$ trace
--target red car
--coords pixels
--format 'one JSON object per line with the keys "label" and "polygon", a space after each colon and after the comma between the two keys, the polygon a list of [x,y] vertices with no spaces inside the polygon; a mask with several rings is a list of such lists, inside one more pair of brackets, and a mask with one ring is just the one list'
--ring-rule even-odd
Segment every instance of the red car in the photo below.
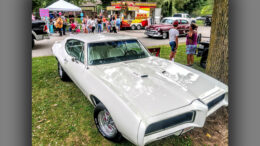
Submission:
{"label": "red car", "polygon": [[179,23],[177,30],[179,30],[179,34],[182,35],[182,34],[186,35],[189,30],[190,24],[186,19],[182,18],[178,18],[178,19],[171,17],[165,17],[167,18],[163,18],[160,24],[156,24],[146,27],[145,34],[149,37],[160,37],[164,39],[168,38],[169,31],[172,27],[173,29],[173,22],[177,20]]}

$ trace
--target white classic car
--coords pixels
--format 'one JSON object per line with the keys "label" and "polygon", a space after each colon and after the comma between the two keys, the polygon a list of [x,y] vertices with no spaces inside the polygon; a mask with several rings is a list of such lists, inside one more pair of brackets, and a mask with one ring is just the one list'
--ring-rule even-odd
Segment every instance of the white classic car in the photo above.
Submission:
{"label": "white classic car", "polygon": [[157,57],[151,55],[138,39],[132,37],[116,34],[79,34],[67,38],[61,42],[57,42],[53,45],[52,50],[58,62],[58,72],[61,79],[66,81],[69,77],[79,87],[84,94],[95,107],[94,114],[95,123],[100,133],[109,140],[114,141],[120,141],[123,137],[137,145],[144,145],[153,141],[158,140],[171,135],[180,135],[195,127],[203,127],[207,117],[218,109],[223,106],[228,106],[228,87],[224,84],[209,76],[192,68]]}

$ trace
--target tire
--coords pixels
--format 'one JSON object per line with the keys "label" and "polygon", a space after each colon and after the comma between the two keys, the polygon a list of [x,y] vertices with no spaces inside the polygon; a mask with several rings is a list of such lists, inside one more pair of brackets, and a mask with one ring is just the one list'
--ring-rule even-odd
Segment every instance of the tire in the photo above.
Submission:
{"label": "tire", "polygon": [[35,43],[33,38],[32,40],[32,48],[34,48]]}
{"label": "tire", "polygon": [[[105,138],[111,141],[116,142],[120,142],[123,138],[121,134],[117,129],[114,124],[113,120],[105,106],[101,103],[101,102],[97,104],[94,110],[94,118],[95,124],[100,134]],[[107,120],[109,124],[103,123],[105,124],[102,124],[103,118],[104,120],[109,119]],[[106,115],[108,117],[103,117]],[[112,123],[110,123],[111,121]],[[111,130],[112,129],[114,130]],[[114,132],[111,132],[112,131]],[[112,133],[109,133],[110,132]]]}
{"label": "tire", "polygon": [[139,30],[143,27],[141,25],[137,25],[137,30]]}
{"label": "tire", "polygon": [[58,63],[58,72],[59,76],[62,81],[69,81],[70,79],[66,72],[65,72],[59,62]]}
{"label": "tire", "polygon": [[131,27],[132,30],[135,30],[136,28],[135,24],[134,26],[133,24]]}
{"label": "tire", "polygon": [[162,37],[163,39],[167,39],[168,35],[167,32],[163,32]]}
{"label": "tire", "polygon": [[197,44],[199,44],[201,42],[202,34],[200,33],[197,38]]}
{"label": "tire", "polygon": [[200,62],[200,66],[205,69],[206,67],[208,54],[208,50],[204,51],[206,52],[203,52]]}

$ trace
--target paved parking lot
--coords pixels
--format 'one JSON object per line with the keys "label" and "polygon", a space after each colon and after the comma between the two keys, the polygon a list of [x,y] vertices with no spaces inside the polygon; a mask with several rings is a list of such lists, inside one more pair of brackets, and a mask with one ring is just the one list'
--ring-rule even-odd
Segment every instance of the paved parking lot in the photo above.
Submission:
{"label": "paved parking lot", "polygon": [[[51,56],[52,54],[51,48],[55,41],[63,40],[65,38],[71,34],[68,33],[64,36],[60,37],[56,32],[56,34],[52,34],[49,39],[39,41],[35,41],[35,46],[32,50],[32,57],[47,56]],[[145,30],[123,30],[117,33],[133,36],[136,37],[142,42],[144,46],[148,47],[151,46],[162,45],[166,45],[170,42],[169,41],[168,39],[154,38],[148,38],[144,33]],[[199,26],[198,29],[198,33],[199,33],[203,34],[201,35],[209,38],[210,34],[211,27]],[[186,40],[185,36],[180,36],[179,41],[180,42],[185,42]]]}

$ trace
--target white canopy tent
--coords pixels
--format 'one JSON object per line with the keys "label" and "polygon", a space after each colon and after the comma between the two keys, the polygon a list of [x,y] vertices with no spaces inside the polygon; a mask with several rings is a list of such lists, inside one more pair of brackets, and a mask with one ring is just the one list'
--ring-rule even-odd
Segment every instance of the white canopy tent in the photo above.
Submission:
{"label": "white canopy tent", "polygon": [[82,10],[81,8],[70,3],[63,0],[58,0],[58,1],[54,3],[47,7],[45,8],[48,9],[50,10],[48,11],[75,11],[73,12],[78,11],[82,11]]}

